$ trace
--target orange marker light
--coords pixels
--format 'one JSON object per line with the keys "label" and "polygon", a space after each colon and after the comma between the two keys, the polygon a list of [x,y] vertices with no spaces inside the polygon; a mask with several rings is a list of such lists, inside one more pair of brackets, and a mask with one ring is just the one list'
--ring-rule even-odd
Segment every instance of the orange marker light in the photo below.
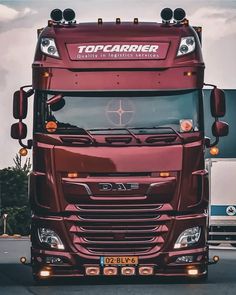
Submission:
{"label": "orange marker light", "polygon": [[25,148],[21,148],[19,151],[20,156],[26,156],[28,154],[28,150]]}
{"label": "orange marker light", "polygon": [[219,153],[219,148],[216,146],[212,147],[210,149],[210,154],[214,156],[218,155]]}
{"label": "orange marker light", "polygon": [[180,120],[180,131],[185,132],[190,132],[193,128],[193,121],[189,119],[182,119],[184,120]]}
{"label": "orange marker light", "polygon": [[118,271],[117,267],[105,267],[103,271],[103,274],[108,276],[112,276],[117,275]]}
{"label": "orange marker light", "polygon": [[56,131],[58,126],[57,127],[57,123],[53,121],[49,121],[48,123],[47,121],[45,128],[46,126],[46,130],[50,133],[52,133]]}
{"label": "orange marker light", "polygon": [[78,177],[78,173],[74,172],[69,172],[67,175],[68,178],[77,178]]}
{"label": "orange marker light", "polygon": [[168,172],[160,172],[160,177],[169,177],[170,175],[170,173]]}
{"label": "orange marker light", "polygon": [[93,276],[99,275],[100,273],[100,268],[96,266],[92,266],[90,267],[86,267],[85,270],[86,275]]}
{"label": "orange marker light", "polygon": [[43,72],[42,75],[42,77],[47,78],[51,75],[50,74],[49,72]]}

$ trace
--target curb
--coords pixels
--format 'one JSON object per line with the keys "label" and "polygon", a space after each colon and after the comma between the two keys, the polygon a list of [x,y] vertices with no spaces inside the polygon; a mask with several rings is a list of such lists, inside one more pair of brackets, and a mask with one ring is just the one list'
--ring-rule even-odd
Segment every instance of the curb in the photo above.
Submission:
{"label": "curb", "polygon": [[24,236],[23,236],[19,234],[7,235],[9,234],[2,234],[1,236],[0,234],[0,239],[30,239],[31,237],[30,235]]}

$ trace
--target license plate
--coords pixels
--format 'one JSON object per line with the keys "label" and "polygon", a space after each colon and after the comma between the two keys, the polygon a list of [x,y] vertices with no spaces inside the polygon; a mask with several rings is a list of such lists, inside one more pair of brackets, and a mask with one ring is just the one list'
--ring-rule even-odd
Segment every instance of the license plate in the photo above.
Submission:
{"label": "license plate", "polygon": [[136,256],[117,256],[119,257],[113,256],[115,257],[112,256],[108,257],[101,257],[100,261],[101,263],[101,265],[137,265],[138,263],[138,257]]}

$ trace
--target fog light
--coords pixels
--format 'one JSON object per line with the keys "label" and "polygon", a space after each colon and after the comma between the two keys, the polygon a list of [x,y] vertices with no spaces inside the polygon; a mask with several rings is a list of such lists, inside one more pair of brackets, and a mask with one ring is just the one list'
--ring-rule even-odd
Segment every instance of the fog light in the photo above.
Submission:
{"label": "fog light", "polygon": [[50,271],[46,270],[41,270],[43,271],[40,271],[39,275],[42,277],[49,277],[50,275]]}
{"label": "fog light", "polygon": [[124,275],[128,276],[133,275],[135,275],[135,268],[133,267],[122,267],[121,270],[121,274]]}
{"label": "fog light", "polygon": [[176,262],[179,263],[189,263],[193,262],[193,256],[186,255],[188,256],[181,256],[176,259]]}
{"label": "fog light", "polygon": [[116,267],[105,267],[103,271],[103,274],[106,275],[110,276],[117,275],[118,271]]}
{"label": "fog light", "polygon": [[90,266],[92,267],[86,267],[85,270],[86,275],[93,276],[95,276],[100,274],[100,268],[95,266]]}
{"label": "fog light", "polygon": [[198,275],[199,271],[198,273],[198,269],[188,269],[188,275],[194,276]]}
{"label": "fog light", "polygon": [[139,267],[139,275],[153,275],[154,271],[153,267],[151,266],[141,266],[143,267]]}

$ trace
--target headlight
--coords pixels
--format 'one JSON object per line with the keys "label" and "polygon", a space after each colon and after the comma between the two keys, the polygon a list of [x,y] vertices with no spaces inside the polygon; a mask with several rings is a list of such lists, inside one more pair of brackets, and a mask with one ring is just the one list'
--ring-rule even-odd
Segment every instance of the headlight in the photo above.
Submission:
{"label": "headlight", "polygon": [[201,228],[199,226],[195,226],[197,227],[194,227],[187,229],[181,233],[176,242],[174,246],[174,249],[182,248],[194,245],[195,244],[199,241],[200,236],[201,232]]}
{"label": "headlight", "polygon": [[61,249],[61,250],[65,249],[63,244],[60,238],[53,230],[45,228],[39,228],[38,230],[38,234],[39,240],[40,242],[46,244],[52,248],[57,249]]}
{"label": "headlight", "polygon": [[178,51],[177,56],[181,56],[192,52],[195,50],[195,38],[192,36],[188,36],[190,37],[185,37],[181,38],[181,40]]}
{"label": "headlight", "polygon": [[50,56],[55,57],[59,57],[59,55],[55,42],[53,38],[41,38],[41,40],[40,47],[42,52]]}

